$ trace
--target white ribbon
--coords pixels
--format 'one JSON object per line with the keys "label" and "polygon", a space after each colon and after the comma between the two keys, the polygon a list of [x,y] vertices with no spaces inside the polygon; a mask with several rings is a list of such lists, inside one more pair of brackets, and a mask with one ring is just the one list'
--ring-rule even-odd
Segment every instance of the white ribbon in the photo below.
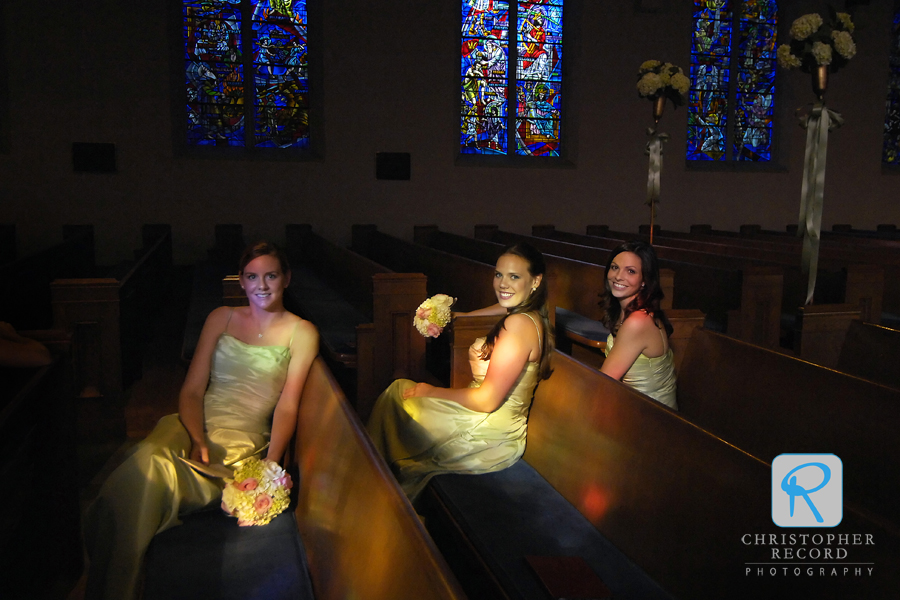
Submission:
{"label": "white ribbon", "polygon": [[659,202],[660,194],[660,181],[663,162],[662,156],[663,152],[663,145],[669,138],[668,134],[662,133],[658,133],[655,128],[648,128],[647,133],[650,136],[645,153],[649,155],[649,163],[646,204],[651,207],[651,216],[656,217],[656,206]]}
{"label": "white ribbon", "polygon": [[802,274],[808,281],[807,294],[805,304],[812,304],[816,281],[821,231],[828,136],[830,130],[840,127],[843,123],[841,115],[826,108],[823,101],[814,104],[809,114],[800,117],[800,125],[808,130],[804,162],[804,170],[802,184],[800,213],[798,223],[798,236],[803,236],[802,253]]}

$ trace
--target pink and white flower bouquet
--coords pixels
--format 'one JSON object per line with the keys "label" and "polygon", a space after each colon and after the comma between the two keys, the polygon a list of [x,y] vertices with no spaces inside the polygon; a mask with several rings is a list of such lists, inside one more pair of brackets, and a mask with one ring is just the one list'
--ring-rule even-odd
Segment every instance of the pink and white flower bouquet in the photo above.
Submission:
{"label": "pink and white flower bouquet", "polygon": [[450,308],[455,301],[454,298],[444,294],[438,294],[422,302],[418,308],[414,317],[414,324],[419,333],[425,337],[431,337],[435,338],[439,336],[446,325],[450,322],[452,315]]}
{"label": "pink and white flower bouquet", "polygon": [[274,461],[265,461],[255,457],[244,460],[235,471],[233,479],[225,479],[226,485],[223,491],[222,509],[228,514],[237,518],[239,526],[248,526],[265,525],[288,507],[290,500],[290,490],[293,484],[290,475]]}

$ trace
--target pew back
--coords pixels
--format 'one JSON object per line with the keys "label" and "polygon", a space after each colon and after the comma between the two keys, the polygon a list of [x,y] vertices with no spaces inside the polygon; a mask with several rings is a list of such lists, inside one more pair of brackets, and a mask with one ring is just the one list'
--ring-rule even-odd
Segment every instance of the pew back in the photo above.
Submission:
{"label": "pew back", "polygon": [[880,385],[702,329],[694,331],[679,373],[678,400],[681,415],[768,463],[781,453],[826,452],[837,454],[844,463],[845,504],[852,503],[893,523],[893,527],[900,528],[895,507],[900,488],[897,478],[885,474],[900,472],[900,436],[896,436],[896,426],[900,421],[900,392]]}
{"label": "pew back", "polygon": [[311,575],[318,600],[354,598],[361,600],[439,599],[464,598],[463,593],[395,480],[378,454],[321,358],[317,358],[311,367],[301,400],[293,455],[300,472],[299,498],[295,514],[308,555]]}
{"label": "pew back", "polygon": [[900,331],[858,321],[852,321],[849,327],[837,363],[837,370],[876,382],[896,389],[900,389],[900,338]]}

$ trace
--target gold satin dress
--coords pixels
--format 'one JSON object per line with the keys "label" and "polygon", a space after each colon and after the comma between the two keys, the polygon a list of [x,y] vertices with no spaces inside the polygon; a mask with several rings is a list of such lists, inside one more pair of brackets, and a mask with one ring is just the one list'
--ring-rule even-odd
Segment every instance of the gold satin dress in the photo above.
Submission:
{"label": "gold satin dress", "polygon": [[[222,480],[202,475],[179,458],[189,458],[191,446],[189,435],[176,414],[163,417],[148,437],[133,448],[125,460],[109,477],[85,516],[85,539],[90,558],[90,569],[85,598],[103,598],[111,600],[129,600],[135,597],[143,556],[154,535],[181,523],[178,517],[221,501]],[[211,361],[210,383],[204,396],[204,415],[210,454],[210,464],[223,464],[229,468],[239,461],[262,452],[268,445],[273,413],[286,380],[290,356],[289,347],[249,345],[224,332],[219,338]]]}
{"label": "gold satin dress", "polygon": [[[674,367],[674,354],[670,346],[665,355],[653,358],[640,354],[632,365],[622,378],[622,382],[663,404],[677,410],[676,391],[676,375]],[[605,352],[608,356],[613,347],[615,338],[609,333]]]}
{"label": "gold satin dress", "polygon": [[[539,378],[540,362],[528,362],[500,406],[492,414],[473,411],[455,402],[431,397],[402,398],[404,390],[415,385],[413,381],[403,379],[395,381],[377,400],[367,427],[377,449],[385,459],[407,496],[414,501],[433,475],[448,472],[474,474],[498,471],[511,466],[524,454],[528,413]],[[490,361],[478,358],[485,338],[478,338],[468,351],[474,381],[468,387],[479,387],[483,381]]]}

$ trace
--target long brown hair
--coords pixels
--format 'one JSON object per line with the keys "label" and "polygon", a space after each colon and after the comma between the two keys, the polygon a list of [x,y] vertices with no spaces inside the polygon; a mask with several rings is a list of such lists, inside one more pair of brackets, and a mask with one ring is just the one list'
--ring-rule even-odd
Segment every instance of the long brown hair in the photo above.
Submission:
{"label": "long brown hair", "polygon": [[[555,337],[549,320],[547,304],[548,292],[547,278],[543,276],[537,289],[532,293],[520,304],[508,310],[507,314],[495,324],[488,334],[480,355],[483,360],[488,360],[492,353],[495,341],[501,329],[505,328],[505,321],[510,315],[524,313],[537,312],[541,319],[542,339],[539,377],[546,380],[553,373],[550,361],[555,345]],[[522,258],[528,265],[528,271],[531,276],[545,275],[546,267],[542,253],[527,242],[520,242],[505,249],[500,256],[511,255]]]}
{"label": "long brown hair", "polygon": [[[623,321],[632,313],[638,310],[644,310],[663,325],[668,335],[672,335],[673,329],[660,305],[664,295],[660,282],[658,259],[652,246],[644,241],[634,240],[621,244],[612,250],[606,268],[607,275],[614,259],[623,252],[630,252],[636,255],[641,261],[641,272],[643,286],[631,302],[625,307]],[[622,311],[619,301],[612,295],[608,277],[604,283],[604,292],[601,305],[605,310],[603,320],[604,325],[615,335],[615,326]]]}

